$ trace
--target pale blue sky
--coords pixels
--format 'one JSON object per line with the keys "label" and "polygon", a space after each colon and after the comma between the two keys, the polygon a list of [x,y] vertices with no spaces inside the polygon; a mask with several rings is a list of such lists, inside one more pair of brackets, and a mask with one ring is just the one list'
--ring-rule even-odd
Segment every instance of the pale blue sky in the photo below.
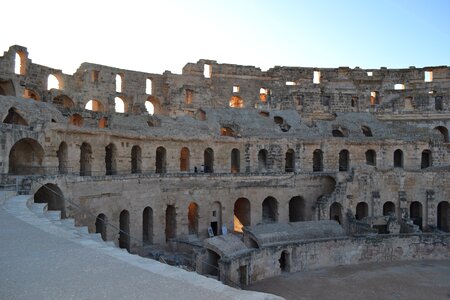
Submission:
{"label": "pale blue sky", "polygon": [[150,1],[136,0],[120,1],[116,0],[100,1],[21,0],[2,3],[0,51],[6,51],[10,45],[17,44],[27,47],[33,62],[60,69],[71,75],[83,61],[160,74],[166,69],[178,74],[187,62],[195,62],[201,58],[216,60],[220,63],[229,63],[258,66],[264,70],[274,66],[336,67],[343,66],[367,68],[402,68],[438,65],[450,65],[450,0],[340,0],[330,1],[246,0],[206,1],[196,0],[184,1],[178,0]]}

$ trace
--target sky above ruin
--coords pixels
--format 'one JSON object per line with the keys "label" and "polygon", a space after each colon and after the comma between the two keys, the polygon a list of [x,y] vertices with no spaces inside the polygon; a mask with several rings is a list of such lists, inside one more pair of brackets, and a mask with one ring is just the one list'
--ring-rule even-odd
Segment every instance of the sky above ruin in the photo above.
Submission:
{"label": "sky above ruin", "polygon": [[135,0],[121,1],[115,0],[93,1],[21,0],[2,3],[0,51],[6,51],[11,45],[18,44],[28,48],[29,57],[36,63],[59,69],[68,74],[74,73],[82,62],[96,63],[115,67],[152,73],[161,73],[167,70],[178,74],[187,62],[196,62],[201,58],[215,60],[220,63],[227,63],[256,66],[264,70],[274,66],[335,67],[343,66],[367,68],[399,68],[450,65],[450,1],[444,0],[319,0],[315,1],[261,0],[191,0],[187,1],[177,0],[151,1]]}

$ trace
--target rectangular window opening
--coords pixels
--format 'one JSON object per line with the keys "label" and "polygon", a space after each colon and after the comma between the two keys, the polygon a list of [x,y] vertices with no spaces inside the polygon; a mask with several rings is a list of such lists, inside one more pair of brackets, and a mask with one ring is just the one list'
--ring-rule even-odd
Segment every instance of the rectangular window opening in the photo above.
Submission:
{"label": "rectangular window opening", "polygon": [[295,82],[291,81],[286,81],[286,85],[289,86],[294,86],[297,84]]}
{"label": "rectangular window opening", "polygon": [[432,82],[433,80],[433,72],[431,71],[425,71],[424,74],[424,81],[427,82]]}
{"label": "rectangular window opening", "polygon": [[403,90],[405,89],[405,85],[403,84],[395,84],[394,86],[394,90]]}
{"label": "rectangular window opening", "polygon": [[192,104],[193,98],[193,90],[187,89],[185,91],[185,104]]}
{"label": "rectangular window opening", "polygon": [[151,95],[152,95],[152,81],[149,77],[147,80],[146,78],[146,94]]}
{"label": "rectangular window opening", "polygon": [[211,77],[212,69],[210,64],[204,64],[204,71],[203,73],[205,78],[209,78]]}
{"label": "rectangular window opening", "polygon": [[378,91],[371,91],[370,96],[370,105],[373,106],[377,104],[379,104],[379,95]]}
{"label": "rectangular window opening", "polygon": [[320,84],[320,75],[321,77],[320,71],[314,71],[313,76],[313,83],[316,84]]}
{"label": "rectangular window opening", "polygon": [[367,76],[372,77],[373,76],[373,72],[372,71],[368,71],[367,74]]}
{"label": "rectangular window opening", "polygon": [[233,93],[239,93],[240,91],[240,87],[238,86],[233,86]]}

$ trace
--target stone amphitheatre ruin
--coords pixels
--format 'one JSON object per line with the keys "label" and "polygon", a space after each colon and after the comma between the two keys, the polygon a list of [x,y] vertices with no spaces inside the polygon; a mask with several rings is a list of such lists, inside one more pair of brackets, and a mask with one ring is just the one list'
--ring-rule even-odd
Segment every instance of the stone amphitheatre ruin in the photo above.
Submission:
{"label": "stone amphitheatre ruin", "polygon": [[185,65],[181,75],[167,71],[162,74],[144,73],[84,62],[72,76],[60,70],[32,63],[25,47],[14,45],[0,57],[1,181],[3,188],[13,187],[19,193],[34,195],[34,202],[47,203],[49,210],[61,211],[61,218],[74,218],[77,225],[88,226],[89,231],[131,252],[189,266],[201,274],[215,276],[224,283],[243,286],[281,273],[316,269],[320,267],[383,261],[450,258],[450,172],[450,146],[448,129],[450,125],[450,68],[446,66],[399,69],[388,69],[275,67],[265,71],[255,67],[220,63],[204,59]]}

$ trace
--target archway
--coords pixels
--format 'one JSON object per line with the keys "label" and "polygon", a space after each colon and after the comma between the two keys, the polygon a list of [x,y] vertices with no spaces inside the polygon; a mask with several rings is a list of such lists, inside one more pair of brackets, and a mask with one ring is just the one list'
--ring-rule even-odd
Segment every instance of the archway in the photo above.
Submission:
{"label": "archway", "polygon": [[183,147],[180,152],[180,171],[183,172],[189,172],[190,168],[190,152],[188,148],[187,147]]}
{"label": "archway", "polygon": [[83,119],[83,117],[79,114],[74,114],[69,117],[69,124],[79,127],[82,127],[84,122]]}
{"label": "archway", "polygon": [[313,153],[313,172],[319,172],[323,171],[323,153],[320,149],[316,149]]}
{"label": "archway", "polygon": [[112,143],[109,144],[109,145],[105,147],[105,161],[106,175],[116,175],[117,173],[117,164],[116,160],[117,154],[117,150],[116,146]]}
{"label": "archway", "polygon": [[383,208],[383,216],[388,216],[390,215],[395,216],[395,204],[393,202],[389,201],[388,201],[384,203]]}
{"label": "archway", "polygon": [[41,187],[37,191],[34,195],[34,203],[48,203],[47,209],[53,211],[61,211],[61,218],[66,218],[65,207],[65,203],[64,196],[62,192],[58,186],[54,184],[48,183]]}
{"label": "archway", "polygon": [[81,146],[80,149],[80,176],[91,176],[91,171],[92,165],[91,167],[92,161],[92,149],[90,144],[84,142]]}
{"label": "archway", "polygon": [[342,224],[343,219],[342,216],[342,206],[340,203],[334,202],[330,207],[330,220],[334,220],[338,222],[340,224]]}
{"label": "archway", "polygon": [[289,222],[292,222],[305,221],[305,202],[303,198],[299,196],[297,196],[290,199],[289,204]]}
{"label": "archway", "polygon": [[156,162],[155,160],[156,173],[166,173],[166,149],[163,147],[158,147],[156,150]]}
{"label": "archway", "polygon": [[371,150],[367,150],[365,154],[366,160],[366,164],[372,166],[376,166],[376,152],[374,150],[370,149]]}
{"label": "archway", "polygon": [[139,146],[135,145],[132,147],[131,154],[131,170],[132,174],[139,173],[141,173],[141,166],[142,162],[141,153],[141,149]]}
{"label": "archway", "polygon": [[72,108],[75,106],[73,100],[66,95],[58,95],[60,96],[56,96],[53,100],[53,102],[55,105],[67,108]]}
{"label": "archway", "polygon": [[246,198],[240,198],[235,201],[234,206],[234,231],[238,232],[242,232],[242,227],[245,226],[250,226],[251,224],[251,208],[250,201]]}
{"label": "archway", "polygon": [[417,225],[422,231],[422,205],[420,202],[416,201],[415,201],[411,203],[410,208],[410,218],[416,226]]}
{"label": "archway", "polygon": [[167,205],[166,209],[165,218],[165,230],[166,242],[176,237],[176,211],[175,206],[171,205]]}
{"label": "archway", "polygon": [[288,251],[284,250],[285,251],[282,251],[279,261],[279,265],[280,265],[281,272],[289,272],[290,270],[290,254]]}
{"label": "archway", "polygon": [[216,236],[220,234],[221,234],[222,220],[222,207],[220,202],[217,201],[212,204],[212,215],[210,225],[212,229],[214,235]]}
{"label": "archway", "polygon": [[188,207],[188,233],[191,234],[198,235],[199,215],[199,209],[198,205],[194,202],[191,202]]}
{"label": "archway", "polygon": [[267,170],[267,157],[268,155],[267,150],[263,149],[261,149],[258,153],[258,171],[261,172],[266,172]]}
{"label": "archway", "polygon": [[214,152],[211,148],[207,148],[204,152],[204,173],[213,173],[214,171]]}
{"label": "archway", "polygon": [[68,170],[68,147],[66,143],[64,142],[62,142],[59,147],[57,152],[58,162],[58,170],[59,174],[67,174]]}
{"label": "archway", "polygon": [[85,106],[85,109],[90,110],[96,112],[100,112],[104,110],[103,105],[99,100],[97,100],[93,99],[88,101]]}
{"label": "archway", "polygon": [[398,149],[394,151],[394,167],[397,168],[403,168],[403,154],[402,150]]}
{"label": "archway", "polygon": [[359,202],[356,207],[356,212],[355,216],[356,220],[361,220],[366,217],[368,216],[368,204],[365,202]]}
{"label": "archway", "polygon": [[349,165],[350,161],[349,156],[349,151],[344,149],[345,150],[340,151],[339,156],[339,171],[344,172],[345,172],[349,170]]}
{"label": "archway", "polygon": [[421,169],[424,169],[430,167],[432,164],[432,154],[430,150],[424,150],[421,155]]}
{"label": "archway", "polygon": [[445,201],[442,201],[438,204],[437,209],[437,227],[438,229],[443,231],[448,232],[450,231],[450,213],[449,202]]}
{"label": "archway", "polygon": [[286,152],[285,157],[285,172],[294,172],[295,170],[295,154],[294,150],[290,149]]}
{"label": "archway", "polygon": [[9,155],[9,173],[17,175],[44,174],[44,169],[42,169],[42,165],[44,157],[44,151],[42,147],[36,140],[29,138],[25,138],[16,142],[11,149]]}
{"label": "archway", "polygon": [[105,214],[101,213],[96,218],[95,226],[96,230],[95,232],[98,233],[102,234],[101,235],[102,240],[105,241],[107,240],[107,225],[106,227],[107,222],[107,218]]}
{"label": "archway", "polygon": [[240,171],[240,152],[238,149],[234,148],[231,152],[231,173],[239,173]]}
{"label": "archway", "polygon": [[277,222],[278,218],[278,204],[277,200],[273,197],[269,196],[263,201],[262,206],[262,223],[273,223]]}
{"label": "archway", "polygon": [[143,211],[143,226],[142,231],[143,237],[143,243],[145,247],[148,244],[152,244],[153,242],[153,209],[150,207],[146,207]]}
{"label": "archway", "polygon": [[128,253],[130,250],[130,222],[129,213],[127,210],[123,210],[120,214],[119,220],[120,226],[119,243],[119,247],[122,248],[127,249]]}

